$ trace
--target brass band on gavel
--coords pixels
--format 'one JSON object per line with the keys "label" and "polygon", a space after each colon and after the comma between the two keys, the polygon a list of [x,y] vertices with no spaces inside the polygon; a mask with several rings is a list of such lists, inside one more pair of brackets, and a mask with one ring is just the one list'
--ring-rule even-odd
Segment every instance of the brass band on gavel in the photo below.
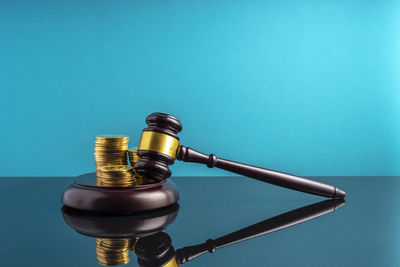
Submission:
{"label": "brass band on gavel", "polygon": [[151,151],[163,154],[173,159],[176,159],[176,154],[179,147],[179,139],[167,134],[159,132],[153,131],[143,131],[142,134],[139,145],[138,150],[145,151]]}

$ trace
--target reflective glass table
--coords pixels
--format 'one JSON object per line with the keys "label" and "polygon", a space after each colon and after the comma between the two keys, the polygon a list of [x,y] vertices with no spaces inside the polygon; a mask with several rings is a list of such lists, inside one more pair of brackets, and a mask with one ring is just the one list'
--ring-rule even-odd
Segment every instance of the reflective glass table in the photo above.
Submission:
{"label": "reflective glass table", "polygon": [[[346,203],[333,201],[240,177],[170,177],[178,188],[180,196],[179,204],[158,211],[145,214],[134,214],[105,218],[101,214],[89,215],[65,208],[61,203],[61,196],[68,183],[75,178],[56,177],[38,178],[0,178],[0,206],[2,213],[0,224],[1,241],[0,248],[1,266],[100,266],[99,262],[104,264],[111,260],[122,262],[129,266],[139,266],[136,254],[148,257],[171,255],[185,266],[400,266],[400,211],[397,204],[400,200],[400,177],[312,177],[313,179],[340,187],[347,192]],[[171,261],[166,266],[177,266]]]}

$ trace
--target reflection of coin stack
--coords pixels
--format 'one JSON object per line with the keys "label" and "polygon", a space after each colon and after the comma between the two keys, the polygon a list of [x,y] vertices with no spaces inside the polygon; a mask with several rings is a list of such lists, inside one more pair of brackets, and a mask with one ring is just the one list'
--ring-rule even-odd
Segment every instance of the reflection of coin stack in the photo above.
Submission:
{"label": "reflection of coin stack", "polygon": [[112,187],[113,186],[132,186],[135,182],[134,170],[133,167],[125,165],[115,165],[113,166],[101,166],[97,168],[97,184],[99,185]]}
{"label": "reflection of coin stack", "polygon": [[95,146],[95,159],[96,167],[108,165],[127,165],[127,153],[128,147],[129,137],[124,135],[101,135],[96,137]]}
{"label": "reflection of coin stack", "polygon": [[112,239],[106,238],[96,238],[96,252],[98,263],[105,266],[111,266],[122,265],[126,264],[130,261],[129,248],[132,242],[129,238]]}

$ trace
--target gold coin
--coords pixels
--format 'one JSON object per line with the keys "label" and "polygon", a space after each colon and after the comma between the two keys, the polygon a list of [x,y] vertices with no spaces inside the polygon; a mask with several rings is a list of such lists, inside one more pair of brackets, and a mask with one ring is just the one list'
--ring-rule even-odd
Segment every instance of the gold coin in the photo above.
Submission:
{"label": "gold coin", "polygon": [[133,147],[135,148],[129,148],[128,151],[129,159],[131,166],[135,166],[133,165],[140,160],[140,158],[137,153],[137,147]]}
{"label": "gold coin", "polygon": [[133,167],[126,165],[114,165],[110,166],[100,166],[98,169],[102,172],[117,172],[115,171],[124,172],[133,171]]}
{"label": "gold coin", "polygon": [[118,139],[129,138],[129,136],[125,135],[121,135],[107,134],[103,134],[105,135],[100,135],[96,136],[96,138],[103,139]]}

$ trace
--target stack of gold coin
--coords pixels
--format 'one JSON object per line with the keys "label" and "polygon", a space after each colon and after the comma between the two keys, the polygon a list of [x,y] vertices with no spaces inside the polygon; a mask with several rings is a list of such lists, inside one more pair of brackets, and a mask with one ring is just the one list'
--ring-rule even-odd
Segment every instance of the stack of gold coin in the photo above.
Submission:
{"label": "stack of gold coin", "polygon": [[129,137],[124,135],[101,135],[96,137],[95,146],[95,151],[94,151],[96,167],[110,165],[128,165],[127,157],[127,153],[128,147]]}
{"label": "stack of gold coin", "polygon": [[126,165],[114,165],[112,166],[101,166],[97,168],[97,184],[104,186],[129,186],[134,185],[135,181],[134,171],[133,167]]}
{"label": "stack of gold coin", "polygon": [[96,238],[96,252],[98,263],[105,266],[111,266],[122,265],[126,264],[130,261],[129,248],[131,243],[131,239],[127,238],[109,239],[111,238]]}
{"label": "stack of gold coin", "polygon": [[[129,159],[131,166],[134,166],[136,162],[137,162],[141,159],[140,158],[137,153],[137,147],[133,147],[135,148],[129,148],[128,151]],[[135,185],[143,185],[145,182],[143,178],[137,173],[135,171],[135,176],[136,180]]]}
{"label": "stack of gold coin", "polygon": [[137,153],[137,147],[133,147],[135,148],[129,148],[128,151],[129,159],[131,166],[134,166],[135,163],[139,161],[140,158]]}

